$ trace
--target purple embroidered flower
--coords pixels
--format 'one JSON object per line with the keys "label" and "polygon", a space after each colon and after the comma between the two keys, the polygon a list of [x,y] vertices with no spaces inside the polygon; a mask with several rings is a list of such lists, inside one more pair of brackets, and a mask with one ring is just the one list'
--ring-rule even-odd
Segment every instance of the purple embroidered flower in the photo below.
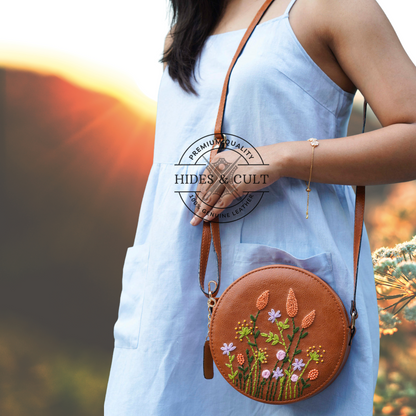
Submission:
{"label": "purple embroidered flower", "polygon": [[225,342],[223,345],[225,345],[220,349],[224,352],[222,353],[225,354],[229,355],[230,352],[236,349],[236,346],[233,346],[233,343],[230,343],[228,346]]}
{"label": "purple embroidered flower", "polygon": [[299,377],[297,376],[299,375],[293,374],[292,373],[291,380],[293,382],[297,382]]}
{"label": "purple embroidered flower", "polygon": [[286,352],[283,350],[279,350],[276,355],[277,359],[279,360],[283,360],[286,356]]}
{"label": "purple embroidered flower", "polygon": [[274,309],[271,309],[270,313],[269,311],[268,313],[270,317],[268,318],[269,322],[270,320],[273,324],[275,320],[281,316],[280,310],[279,310],[275,312]]}
{"label": "purple embroidered flower", "polygon": [[266,379],[270,377],[270,373],[271,374],[269,370],[265,369],[264,371],[263,369],[262,376],[262,377]]}
{"label": "purple embroidered flower", "polygon": [[277,379],[284,376],[284,373],[282,369],[278,368],[277,369],[273,371],[273,378],[276,378]]}
{"label": "purple embroidered flower", "polygon": [[294,371],[298,370],[302,370],[302,366],[303,368],[305,365],[305,363],[303,363],[303,359],[300,359],[300,360],[296,358],[295,361],[295,363],[292,363]]}

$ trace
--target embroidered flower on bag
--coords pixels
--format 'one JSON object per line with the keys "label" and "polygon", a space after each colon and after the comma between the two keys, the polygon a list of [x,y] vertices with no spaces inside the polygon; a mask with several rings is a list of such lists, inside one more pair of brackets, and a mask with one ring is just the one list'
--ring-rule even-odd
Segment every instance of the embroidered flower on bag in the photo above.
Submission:
{"label": "embroidered flower on bag", "polygon": [[293,382],[297,382],[299,377],[297,376],[299,375],[293,374],[291,377],[291,381]]}
{"label": "embroidered flower on bag", "polygon": [[295,363],[292,363],[293,367],[294,372],[295,371],[298,370],[302,370],[302,366],[303,368],[305,365],[305,363],[303,363],[303,359],[298,360],[300,359],[295,358]]}
{"label": "embroidered flower on bag", "polygon": [[224,352],[222,353],[225,354],[229,355],[230,352],[236,349],[236,346],[233,346],[233,343],[230,343],[228,346],[225,342],[223,345],[225,345],[220,349]]}
{"label": "embroidered flower on bag", "polygon": [[290,287],[289,292],[287,299],[286,307],[289,317],[296,317],[296,316],[298,312],[298,305],[296,297],[294,292],[292,288],[291,289]]}
{"label": "embroidered flower on bag", "polygon": [[264,371],[263,369],[262,376],[262,377],[266,379],[270,377],[270,373],[271,374],[269,370],[265,369]]}
{"label": "embroidered flower on bag", "polygon": [[244,354],[239,353],[237,356],[237,360],[240,365],[243,365],[245,361],[245,359],[243,355]]}
{"label": "embroidered flower on bag", "polygon": [[279,360],[283,360],[286,356],[286,352],[283,350],[279,350],[276,355],[277,359]]}
{"label": "embroidered flower on bag", "polygon": [[311,380],[315,380],[318,376],[319,375],[319,371],[317,369],[314,369],[310,370],[308,374],[308,378]]}
{"label": "embroidered flower on bag", "polygon": [[270,313],[269,311],[268,313],[270,317],[267,319],[273,323],[277,318],[281,317],[281,315],[280,310],[279,310],[275,312],[274,309],[271,309]]}
{"label": "embroidered flower on bag", "polygon": [[284,376],[284,373],[282,369],[278,368],[277,369],[273,371],[273,378],[276,378],[277,379]]}
{"label": "embroidered flower on bag", "polygon": [[256,306],[259,311],[263,309],[267,306],[269,298],[269,294],[270,294],[269,290],[265,290],[258,298],[256,304]]}

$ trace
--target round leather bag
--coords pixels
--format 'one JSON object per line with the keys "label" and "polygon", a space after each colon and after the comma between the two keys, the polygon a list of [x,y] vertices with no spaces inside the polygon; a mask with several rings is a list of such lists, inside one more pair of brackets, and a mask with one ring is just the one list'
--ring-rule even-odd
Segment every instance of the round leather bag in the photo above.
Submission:
{"label": "round leather bag", "polygon": [[271,404],[287,404],[308,398],[322,391],[336,378],[347,360],[350,348],[350,336],[349,317],[342,301],[330,286],[315,274],[297,267],[278,264],[259,268],[245,274],[227,288],[217,302],[212,314],[209,335],[212,357],[219,371],[232,387],[241,393],[255,400]]}

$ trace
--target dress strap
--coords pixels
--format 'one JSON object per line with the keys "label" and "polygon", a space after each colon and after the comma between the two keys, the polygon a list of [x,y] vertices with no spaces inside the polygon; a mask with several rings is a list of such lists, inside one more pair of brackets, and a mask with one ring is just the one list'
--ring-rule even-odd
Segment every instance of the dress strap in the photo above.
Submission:
{"label": "dress strap", "polygon": [[292,7],[296,1],[297,0],[291,0],[291,1],[285,11],[284,16],[288,16],[290,11]]}

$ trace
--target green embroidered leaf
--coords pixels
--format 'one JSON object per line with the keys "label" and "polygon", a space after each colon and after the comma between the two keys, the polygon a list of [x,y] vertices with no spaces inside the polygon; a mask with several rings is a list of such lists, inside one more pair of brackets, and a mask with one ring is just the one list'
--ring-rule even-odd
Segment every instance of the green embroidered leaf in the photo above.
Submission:
{"label": "green embroidered leaf", "polygon": [[239,378],[241,381],[243,374],[242,373],[239,373]]}
{"label": "green embroidered leaf", "polygon": [[232,368],[232,364],[225,363],[227,364],[225,364],[228,368]]}
{"label": "green embroidered leaf", "polygon": [[240,331],[237,331],[240,336],[238,337],[241,339],[246,336],[247,336],[251,333],[251,329],[247,327],[243,327]]}
{"label": "green embroidered leaf", "polygon": [[238,369],[244,373],[244,372],[247,370],[243,368],[245,367],[239,366],[238,365]]}
{"label": "green embroidered leaf", "polygon": [[290,374],[288,370],[286,368],[284,371],[287,376],[291,375]]}
{"label": "green embroidered leaf", "polygon": [[289,328],[291,326],[289,325],[283,325],[282,327],[284,330]]}
{"label": "green embroidered leaf", "polygon": [[301,379],[302,385],[306,385],[306,383],[304,379],[303,380],[303,376]]}
{"label": "green embroidered leaf", "polygon": [[294,355],[297,355],[301,353],[303,351],[299,349],[297,349],[296,351],[295,349]]}
{"label": "green embroidered leaf", "polygon": [[293,332],[296,333],[299,331],[299,327],[295,327]]}
{"label": "green embroidered leaf", "polygon": [[251,346],[256,346],[256,343],[251,343],[253,342],[248,341],[248,344]]}
{"label": "green embroidered leaf", "polygon": [[283,327],[283,324],[280,320],[278,323],[278,326]]}
{"label": "green embroidered leaf", "polygon": [[248,358],[249,363],[251,364],[252,360],[253,362],[254,357],[252,356]]}
{"label": "green embroidered leaf", "polygon": [[231,363],[232,363],[235,357],[235,355],[233,355],[229,357],[230,364]]}
{"label": "green embroidered leaf", "polygon": [[289,320],[289,318],[286,318],[285,322],[283,323],[287,324]]}
{"label": "green embroidered leaf", "polygon": [[319,354],[317,352],[313,351],[309,353],[309,354],[311,358],[312,359],[317,362],[319,361]]}
{"label": "green embroidered leaf", "polygon": [[278,340],[274,340],[272,343],[272,347],[273,346],[279,343],[279,341]]}
{"label": "green embroidered leaf", "polygon": [[306,381],[307,382],[311,379],[307,378]]}
{"label": "green embroidered leaf", "polygon": [[254,338],[257,339],[260,334],[260,330],[259,330],[254,334]]}
{"label": "green embroidered leaf", "polygon": [[300,338],[305,338],[308,334],[308,332],[304,332],[301,336],[300,334]]}
{"label": "green embroidered leaf", "polygon": [[[303,385],[301,391],[301,396],[303,393],[304,389],[310,387],[311,385],[304,382],[303,379],[302,377],[302,379]],[[308,377],[307,382],[309,379]]]}
{"label": "green embroidered leaf", "polygon": [[261,336],[266,337],[268,337],[268,334],[264,333],[261,333]]}
{"label": "green embroidered leaf", "polygon": [[291,341],[293,340],[293,335],[292,337],[289,333],[287,336],[290,342]]}
{"label": "green embroidered leaf", "polygon": [[287,354],[283,360],[283,363],[287,363],[285,362],[289,361],[289,356],[288,358]]}
{"label": "green embroidered leaf", "polygon": [[233,377],[236,377],[238,373],[238,370],[236,370],[233,375]]}
{"label": "green embroidered leaf", "polygon": [[272,338],[269,337],[266,341],[268,343],[272,341]]}
{"label": "green embroidered leaf", "polygon": [[250,315],[250,318],[254,324],[256,322],[256,318],[252,315]]}
{"label": "green embroidered leaf", "polygon": [[244,376],[244,381],[248,381],[247,380],[249,376],[249,374],[248,374]]}

